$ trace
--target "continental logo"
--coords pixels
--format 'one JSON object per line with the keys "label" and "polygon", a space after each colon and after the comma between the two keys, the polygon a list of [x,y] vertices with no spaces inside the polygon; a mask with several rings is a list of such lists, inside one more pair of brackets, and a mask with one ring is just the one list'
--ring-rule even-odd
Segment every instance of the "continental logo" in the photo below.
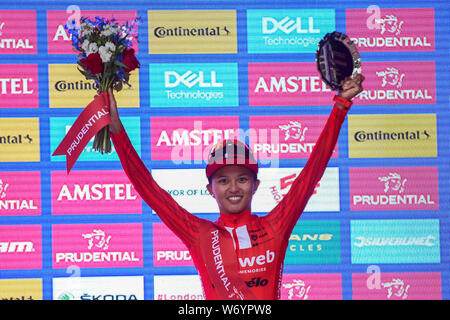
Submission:
{"label": "continental logo", "polygon": [[349,145],[349,158],[382,158],[437,157],[437,141],[436,118],[436,114],[408,114],[396,115],[383,114],[379,115],[349,115],[349,133],[348,137]]}
{"label": "continental logo", "polygon": [[40,147],[39,124],[39,118],[0,118],[0,162],[36,162],[40,161]]}
{"label": "continental logo", "polygon": [[185,28],[181,27],[169,28],[163,27],[158,27],[154,29],[154,36],[158,38],[175,37],[196,37],[200,36],[211,37],[227,36],[231,33],[227,27],[228,26],[216,26],[200,28]]}
{"label": "continental logo", "polygon": [[148,11],[149,54],[187,54],[210,53],[237,53],[237,30],[236,11],[232,10],[188,10],[172,11],[159,10],[155,11]]}
{"label": "continental logo", "polygon": [[[92,101],[99,86],[93,81],[86,80],[84,76],[78,71],[76,64],[49,64],[49,98],[50,108],[84,108]],[[130,77],[131,88],[125,87],[119,92],[115,94],[117,102],[120,107],[128,107],[135,108],[140,106],[139,101],[139,72],[133,72]]]}
{"label": "continental logo", "polygon": [[385,140],[388,141],[405,140],[405,141],[409,140],[413,140],[428,139],[431,137],[427,130],[418,131],[420,130],[411,131],[407,130],[398,132],[384,131],[381,130],[368,132],[363,130],[355,132],[354,137],[355,141],[359,142],[374,141],[381,141]]}
{"label": "continental logo", "polygon": [[42,300],[42,279],[0,279],[0,300]]}

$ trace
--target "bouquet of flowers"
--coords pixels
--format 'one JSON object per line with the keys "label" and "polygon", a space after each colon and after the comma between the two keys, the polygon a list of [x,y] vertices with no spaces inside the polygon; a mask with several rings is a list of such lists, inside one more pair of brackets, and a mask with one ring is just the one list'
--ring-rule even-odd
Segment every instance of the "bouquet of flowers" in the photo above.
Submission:
{"label": "bouquet of flowers", "polygon": [[[78,70],[89,80],[94,80],[98,87],[99,92],[105,92],[112,88],[117,91],[121,90],[124,84],[131,86],[129,83],[130,72],[140,67],[130,40],[132,37],[137,38],[137,31],[134,27],[140,22],[139,18],[121,25],[114,19],[109,20],[102,17],[97,17],[93,20],[83,17],[80,20],[79,28],[74,24],[66,23],[66,28],[71,36],[73,49],[79,52]],[[95,135],[93,149],[102,153],[111,153],[111,147],[109,125],[102,129]]]}

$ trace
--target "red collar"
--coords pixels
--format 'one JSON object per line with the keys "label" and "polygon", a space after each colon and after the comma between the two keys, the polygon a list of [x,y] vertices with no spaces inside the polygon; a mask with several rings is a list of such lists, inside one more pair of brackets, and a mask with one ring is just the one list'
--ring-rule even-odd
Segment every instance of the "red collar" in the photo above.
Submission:
{"label": "red collar", "polygon": [[250,220],[252,216],[251,214],[251,210],[250,209],[243,212],[235,214],[230,214],[220,213],[220,216],[218,222],[220,222],[224,225],[228,227],[236,227],[241,226],[247,224]]}

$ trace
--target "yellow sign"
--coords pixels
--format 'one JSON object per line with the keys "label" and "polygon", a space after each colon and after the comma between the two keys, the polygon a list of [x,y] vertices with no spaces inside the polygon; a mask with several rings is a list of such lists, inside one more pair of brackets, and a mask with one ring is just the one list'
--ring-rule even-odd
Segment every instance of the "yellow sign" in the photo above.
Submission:
{"label": "yellow sign", "polygon": [[[50,108],[85,108],[93,99],[97,92],[97,88],[93,80],[86,80],[84,76],[78,71],[76,64],[49,64],[49,100]],[[120,92],[115,92],[116,101],[119,107],[127,107],[134,108],[139,107],[139,69],[130,72],[130,80],[131,88],[125,85]]]}
{"label": "yellow sign", "polygon": [[348,134],[349,150],[349,158],[393,158],[426,157],[437,157],[437,139],[436,118],[435,114],[382,114],[378,115],[349,115],[349,130]]}
{"label": "yellow sign", "polygon": [[156,11],[148,11],[149,54],[169,54],[230,53],[237,53],[237,23],[235,10],[187,10],[171,11],[160,10]]}
{"label": "yellow sign", "polygon": [[39,123],[39,118],[0,118],[0,162],[40,162],[40,146]]}
{"label": "yellow sign", "polygon": [[0,300],[42,300],[42,279],[0,279]]}

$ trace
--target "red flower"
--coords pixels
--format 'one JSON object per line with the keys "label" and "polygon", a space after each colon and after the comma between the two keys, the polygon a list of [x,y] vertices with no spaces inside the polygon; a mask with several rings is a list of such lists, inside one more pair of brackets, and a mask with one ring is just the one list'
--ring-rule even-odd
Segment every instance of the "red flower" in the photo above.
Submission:
{"label": "red flower", "polygon": [[86,58],[79,61],[88,69],[91,74],[98,74],[103,72],[103,68],[104,68],[102,60],[99,54],[97,53],[92,53]]}
{"label": "red flower", "polygon": [[124,68],[126,72],[130,72],[140,67],[140,64],[136,57],[135,58],[135,53],[134,49],[130,48],[128,48],[124,51],[122,63],[126,65],[127,67],[128,68]]}

